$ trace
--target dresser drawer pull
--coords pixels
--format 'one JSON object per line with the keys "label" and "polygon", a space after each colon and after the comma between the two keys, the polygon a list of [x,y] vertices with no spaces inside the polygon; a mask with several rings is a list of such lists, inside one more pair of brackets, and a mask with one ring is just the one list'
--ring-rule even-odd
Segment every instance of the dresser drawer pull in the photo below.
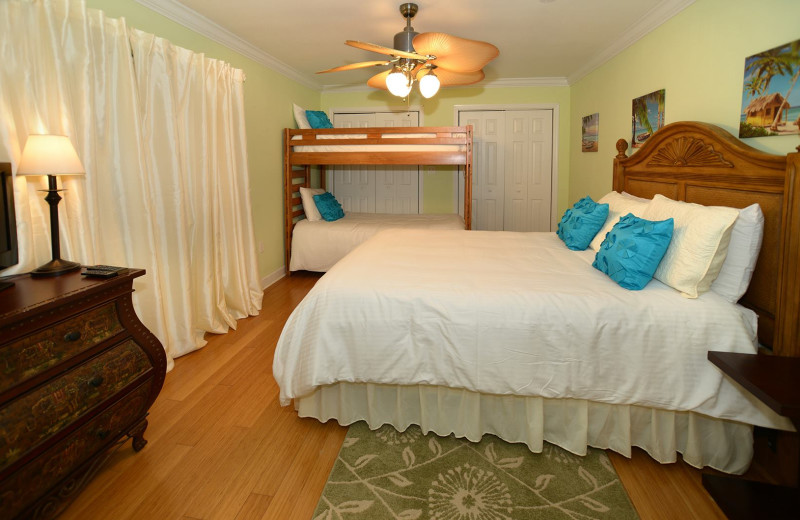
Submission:
{"label": "dresser drawer pull", "polygon": [[99,430],[96,432],[96,436],[101,440],[106,438],[109,436],[110,432],[109,430]]}
{"label": "dresser drawer pull", "polygon": [[88,382],[88,384],[96,388],[100,386],[103,382],[104,380],[102,376],[98,375],[91,378]]}
{"label": "dresser drawer pull", "polygon": [[81,332],[79,331],[72,331],[67,333],[64,337],[64,341],[69,342],[73,342],[79,340],[81,337]]}

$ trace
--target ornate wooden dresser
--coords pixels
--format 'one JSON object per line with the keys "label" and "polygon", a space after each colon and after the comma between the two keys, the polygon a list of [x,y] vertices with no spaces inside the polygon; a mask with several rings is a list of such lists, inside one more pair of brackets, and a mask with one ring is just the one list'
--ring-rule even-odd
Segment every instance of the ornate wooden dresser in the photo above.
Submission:
{"label": "ornate wooden dresser", "polygon": [[109,279],[85,278],[78,272],[50,278],[32,278],[26,274],[8,278],[16,285],[0,292],[0,518],[48,518],[57,515],[94,474],[111,453],[129,437],[133,437],[133,450],[140,451],[146,443],[143,437],[147,413],[163,385],[166,363],[163,347],[136,316],[131,299],[133,279],[145,274],[144,270],[128,269]]}

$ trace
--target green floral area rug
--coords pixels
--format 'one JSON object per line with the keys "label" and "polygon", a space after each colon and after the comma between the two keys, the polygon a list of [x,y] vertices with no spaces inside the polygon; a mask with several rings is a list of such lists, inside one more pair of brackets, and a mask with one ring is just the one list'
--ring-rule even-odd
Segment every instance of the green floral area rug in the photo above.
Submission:
{"label": "green floral area rug", "polygon": [[372,432],[364,422],[357,422],[350,428],[313,516],[313,520],[401,520],[430,519],[434,520],[575,519],[634,519],[638,517],[606,453],[593,448],[582,458],[546,442],[542,454],[533,454],[525,445],[508,443],[488,434],[478,444],[457,438],[422,434],[419,427],[413,425],[401,434],[389,425]]}

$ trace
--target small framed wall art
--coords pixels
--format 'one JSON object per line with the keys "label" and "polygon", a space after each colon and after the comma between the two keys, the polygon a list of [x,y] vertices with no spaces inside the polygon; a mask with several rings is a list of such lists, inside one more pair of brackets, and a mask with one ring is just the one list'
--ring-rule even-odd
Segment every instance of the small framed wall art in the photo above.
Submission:
{"label": "small framed wall art", "polygon": [[598,152],[599,113],[595,113],[588,116],[582,117],[582,144],[581,148],[582,152]]}
{"label": "small framed wall art", "polygon": [[648,138],[656,131],[664,126],[665,122],[665,88],[633,99],[632,104],[632,148],[640,148]]}

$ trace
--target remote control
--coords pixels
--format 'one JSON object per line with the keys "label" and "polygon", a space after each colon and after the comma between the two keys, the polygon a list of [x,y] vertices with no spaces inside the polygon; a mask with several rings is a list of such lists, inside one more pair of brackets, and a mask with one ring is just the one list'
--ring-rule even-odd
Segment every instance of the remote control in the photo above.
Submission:
{"label": "remote control", "polygon": [[113,271],[97,269],[87,268],[82,271],[82,275],[91,277],[108,278],[113,277],[118,275],[118,271]]}
{"label": "remote control", "polygon": [[99,271],[118,272],[127,268],[107,265],[94,265],[92,266],[86,266],[87,270]]}

